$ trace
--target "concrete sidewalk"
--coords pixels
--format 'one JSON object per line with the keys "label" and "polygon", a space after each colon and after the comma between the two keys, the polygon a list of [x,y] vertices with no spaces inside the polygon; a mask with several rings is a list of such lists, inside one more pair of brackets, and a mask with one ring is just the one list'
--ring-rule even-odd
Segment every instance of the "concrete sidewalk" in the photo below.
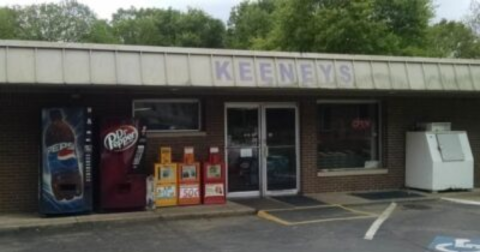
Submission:
{"label": "concrete sidewalk", "polygon": [[145,211],[114,213],[106,213],[75,216],[57,217],[42,217],[35,213],[29,214],[10,214],[0,215],[0,232],[13,231],[23,229],[32,229],[46,227],[56,227],[83,224],[91,223],[110,222],[146,221],[183,219],[196,218],[203,218],[222,217],[244,215],[250,215],[255,213],[254,209],[229,201],[227,204],[221,205],[180,206],[176,207],[160,208],[153,211]]}
{"label": "concrete sidewalk", "polygon": [[[221,217],[245,215],[254,215],[259,209],[254,208],[233,202],[229,201],[224,205],[210,205],[184,206],[160,208],[153,211],[147,211],[116,213],[107,213],[76,216],[58,217],[42,217],[35,213],[29,214],[20,214],[4,215],[0,214],[0,232],[11,231],[22,229],[32,229],[46,227],[55,227],[73,225],[78,225],[92,223],[144,221],[187,219]],[[354,196],[349,192],[322,193],[305,195],[311,198],[324,202],[329,205],[342,205],[346,206],[375,204],[395,201],[396,202],[407,202],[433,200],[438,200],[442,198],[465,199],[480,202],[480,189],[476,189],[468,192],[437,193],[430,193],[411,191],[424,197],[416,198],[400,198],[380,200],[370,200]],[[276,201],[269,198],[265,198],[265,201]],[[287,209],[296,207],[286,205]]]}

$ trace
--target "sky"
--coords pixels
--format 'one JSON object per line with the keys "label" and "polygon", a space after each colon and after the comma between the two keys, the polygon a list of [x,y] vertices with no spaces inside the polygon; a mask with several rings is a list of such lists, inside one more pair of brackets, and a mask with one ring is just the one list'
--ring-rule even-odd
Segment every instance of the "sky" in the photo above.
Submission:
{"label": "sky", "polygon": [[[185,10],[189,7],[193,7],[202,9],[214,17],[227,21],[230,13],[231,8],[241,2],[243,0],[108,0],[77,0],[91,7],[98,15],[101,19],[111,19],[111,14],[120,8],[128,8],[133,5],[136,7],[155,7],[166,8],[171,7],[175,9]],[[462,20],[468,12],[469,7],[471,0],[434,0],[437,15],[434,22],[444,18],[451,20]],[[55,0],[0,0],[0,6],[11,5],[22,5],[47,2],[59,2]]]}

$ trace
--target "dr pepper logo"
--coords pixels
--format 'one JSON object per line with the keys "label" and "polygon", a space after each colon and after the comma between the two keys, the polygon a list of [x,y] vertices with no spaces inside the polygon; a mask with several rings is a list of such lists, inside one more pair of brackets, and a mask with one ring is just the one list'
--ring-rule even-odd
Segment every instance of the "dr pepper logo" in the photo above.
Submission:
{"label": "dr pepper logo", "polygon": [[111,151],[120,152],[128,149],[133,146],[136,142],[138,138],[138,132],[136,128],[132,126],[128,125],[122,125],[106,134],[104,141],[104,145],[106,149]]}

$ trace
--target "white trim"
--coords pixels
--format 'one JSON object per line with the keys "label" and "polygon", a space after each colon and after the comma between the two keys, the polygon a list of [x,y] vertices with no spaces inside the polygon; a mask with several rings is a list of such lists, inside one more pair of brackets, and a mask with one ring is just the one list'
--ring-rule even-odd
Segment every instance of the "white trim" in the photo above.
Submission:
{"label": "white trim", "polygon": [[317,172],[317,177],[327,177],[348,176],[352,176],[371,175],[379,175],[388,174],[388,169],[380,169],[358,168],[346,168],[344,169],[324,169]]}
{"label": "white trim", "polygon": [[136,112],[135,103],[139,102],[162,103],[194,103],[198,104],[198,129],[190,129],[168,130],[160,130],[150,129],[150,131],[147,127],[147,132],[152,133],[180,133],[185,132],[183,133],[194,132],[203,132],[202,126],[203,128],[202,121],[203,117],[202,112],[202,102],[198,99],[169,99],[171,98],[164,99],[158,98],[160,99],[133,99],[132,102],[132,117],[136,118],[135,113]]}

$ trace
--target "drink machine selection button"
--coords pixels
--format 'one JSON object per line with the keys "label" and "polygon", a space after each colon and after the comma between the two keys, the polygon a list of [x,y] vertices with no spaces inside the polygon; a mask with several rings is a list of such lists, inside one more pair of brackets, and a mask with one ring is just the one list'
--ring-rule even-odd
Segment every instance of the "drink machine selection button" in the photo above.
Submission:
{"label": "drink machine selection button", "polygon": [[200,163],[195,162],[194,155],[194,151],[193,147],[185,147],[184,152],[184,162],[179,165],[178,178],[179,176],[179,182],[178,186],[179,190],[178,201],[179,205],[193,205],[201,203],[200,188]]}
{"label": "drink machine selection button", "polygon": [[203,204],[223,204],[226,202],[225,185],[225,163],[221,160],[218,147],[211,147],[209,154],[209,161],[204,163],[203,168]]}
{"label": "drink machine selection button", "polygon": [[178,181],[177,174],[177,164],[171,162],[171,158],[172,152],[170,147],[160,147],[160,163],[155,164],[155,200],[156,206],[160,207],[167,206],[172,206],[177,205],[177,185]]}

